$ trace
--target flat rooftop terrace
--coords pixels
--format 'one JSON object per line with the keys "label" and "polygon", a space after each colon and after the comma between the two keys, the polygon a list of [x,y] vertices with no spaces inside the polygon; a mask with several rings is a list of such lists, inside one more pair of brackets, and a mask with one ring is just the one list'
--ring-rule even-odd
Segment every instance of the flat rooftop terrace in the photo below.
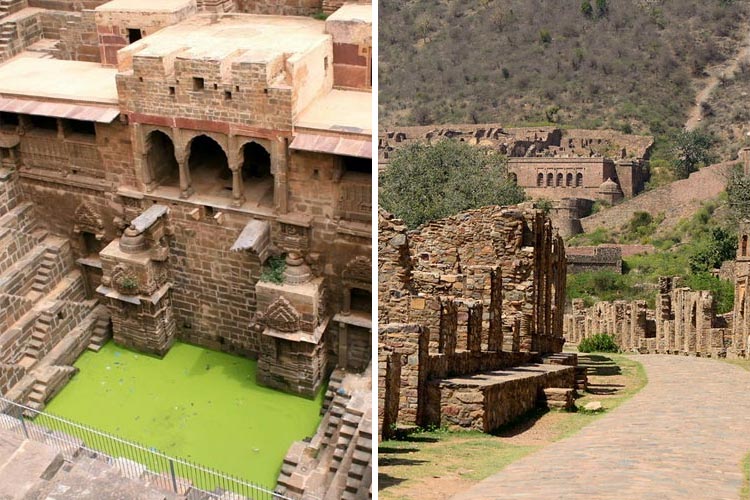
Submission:
{"label": "flat rooftop terrace", "polygon": [[305,128],[321,130],[344,132],[355,134],[372,134],[372,94],[368,92],[349,91],[334,89],[326,95],[317,99],[306,108],[298,117],[295,123],[295,128]]}
{"label": "flat rooftop terrace", "polygon": [[230,57],[239,62],[264,62],[284,54],[291,55],[305,52],[310,48],[326,41],[329,37],[325,32],[325,23],[311,18],[283,16],[271,16],[247,14],[227,14],[221,15],[201,14],[161,30],[122,50],[130,53],[135,57],[162,57],[171,55],[186,59],[213,59],[220,60]]}
{"label": "flat rooftop terrace", "polygon": [[372,4],[345,4],[327,18],[328,21],[345,21],[354,20],[372,24]]}
{"label": "flat rooftop terrace", "polygon": [[106,104],[118,104],[118,97],[115,79],[116,69],[103,67],[97,63],[38,58],[38,56],[24,53],[0,65],[0,95],[4,97],[23,97],[39,100],[43,99]]}
{"label": "flat rooftop terrace", "polygon": [[146,13],[162,13],[175,12],[189,7],[196,2],[192,0],[113,0],[93,9],[98,12],[123,12]]}

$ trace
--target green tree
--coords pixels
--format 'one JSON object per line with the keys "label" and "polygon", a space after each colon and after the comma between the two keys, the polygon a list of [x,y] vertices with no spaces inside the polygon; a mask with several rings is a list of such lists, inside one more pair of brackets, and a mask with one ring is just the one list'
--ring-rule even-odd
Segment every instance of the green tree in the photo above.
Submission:
{"label": "green tree", "polygon": [[683,179],[688,177],[691,173],[696,171],[702,166],[709,164],[712,160],[710,149],[714,142],[714,138],[710,135],[698,130],[679,133],[676,137],[674,151],[676,159],[673,166],[674,174],[677,179]]}
{"label": "green tree", "polygon": [[507,205],[520,203],[524,198],[524,193],[508,173],[506,157],[490,149],[472,146],[462,142],[451,140],[442,140],[434,144],[410,144],[395,153],[380,180],[379,202],[382,207],[401,218],[412,228],[429,221],[449,216],[473,208],[490,205]]}
{"label": "green tree", "polygon": [[731,172],[727,184],[727,191],[729,204],[732,214],[737,221],[750,218],[750,176],[745,175],[743,168],[737,165]]}
{"label": "green tree", "polygon": [[734,258],[737,246],[737,235],[721,227],[716,227],[711,230],[710,236],[700,245],[696,249],[689,258],[689,262],[690,268],[693,273],[699,273],[720,267],[723,262]]}

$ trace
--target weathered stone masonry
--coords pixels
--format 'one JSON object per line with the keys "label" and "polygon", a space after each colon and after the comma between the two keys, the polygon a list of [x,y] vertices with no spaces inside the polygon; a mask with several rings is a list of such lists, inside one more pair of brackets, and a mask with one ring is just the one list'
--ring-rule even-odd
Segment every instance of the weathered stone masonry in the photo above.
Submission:
{"label": "weathered stone masonry", "polygon": [[[561,239],[554,234],[542,212],[520,207],[486,207],[428,224],[409,233],[401,221],[381,211],[379,218],[379,401],[382,436],[387,437],[393,424],[437,425],[474,428],[488,432],[520,416],[534,406],[545,387],[574,387],[576,370],[571,366],[533,364],[561,350],[562,303],[565,284],[565,257]],[[566,364],[576,364],[574,359],[565,357]]]}
{"label": "weathered stone masonry", "polygon": [[732,323],[731,315],[716,316],[714,297],[707,291],[695,291],[679,286],[679,278],[660,278],[659,284],[660,288],[655,311],[647,309],[646,301],[632,301],[599,302],[587,310],[580,299],[574,300],[572,313],[565,316],[565,336],[568,341],[575,344],[592,335],[600,333],[612,335],[621,349],[628,352],[682,354],[709,357],[722,357],[737,353],[731,341]]}

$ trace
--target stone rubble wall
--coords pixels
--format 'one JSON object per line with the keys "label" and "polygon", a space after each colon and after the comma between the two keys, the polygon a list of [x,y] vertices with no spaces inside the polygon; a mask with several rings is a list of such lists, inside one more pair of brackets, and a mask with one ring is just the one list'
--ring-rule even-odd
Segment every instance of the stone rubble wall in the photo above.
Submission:
{"label": "stone rubble wall", "polygon": [[380,352],[378,357],[378,428],[381,431],[379,437],[386,440],[392,437],[393,427],[398,419],[399,409],[399,401],[401,370],[401,360],[402,358],[399,354],[390,352]]}
{"label": "stone rubble wall", "polygon": [[435,380],[430,381],[427,389],[431,397],[430,420],[432,424],[455,430],[463,430],[470,429],[482,432],[491,432],[506,424],[515,420],[538,406],[540,394],[547,388],[572,388],[575,384],[575,367],[570,367],[552,372],[542,373],[537,376],[512,380],[485,386],[471,386],[452,383],[447,381]]}
{"label": "stone rubble wall", "polygon": [[572,310],[565,318],[565,337],[568,342],[575,344],[595,334],[607,334],[613,336],[619,347],[626,352],[680,354],[708,357],[723,357],[736,350],[731,341],[732,321],[730,316],[716,316],[714,298],[709,291],[696,291],[679,286],[678,278],[660,278],[660,292],[658,296],[656,310],[648,309],[645,301],[632,301],[600,302],[586,309],[581,299],[574,300]]}
{"label": "stone rubble wall", "polygon": [[[430,223],[410,233],[401,221],[381,209],[379,214],[378,261],[380,305],[379,310],[379,381],[381,403],[389,408],[388,418],[410,426],[440,422],[440,410],[431,409],[431,401],[440,401],[428,393],[428,381],[513,367],[538,360],[540,354],[560,352],[562,347],[562,317],[565,283],[565,254],[562,242],[543,213],[521,207],[486,207]],[[391,368],[394,356],[399,358],[399,384],[394,383]]]}
{"label": "stone rubble wall", "polygon": [[484,287],[478,287],[467,276],[465,284],[459,275],[483,274],[489,277],[496,268],[502,279],[502,308],[503,338],[511,338],[513,330],[520,327],[523,331],[521,349],[544,352],[558,352],[562,346],[561,338],[566,274],[565,252],[562,239],[556,235],[548,218],[540,211],[521,206],[517,208],[486,207],[430,223],[409,234],[409,246],[412,269],[413,285],[417,293],[452,295],[481,301],[486,309],[492,306],[492,278],[484,281]]}

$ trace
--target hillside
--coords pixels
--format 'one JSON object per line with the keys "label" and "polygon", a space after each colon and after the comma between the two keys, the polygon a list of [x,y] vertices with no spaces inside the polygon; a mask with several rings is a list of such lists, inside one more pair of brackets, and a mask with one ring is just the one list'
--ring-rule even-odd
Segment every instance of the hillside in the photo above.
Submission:
{"label": "hillside", "polygon": [[586,0],[380,0],[379,113],[383,126],[438,123],[503,123],[507,126],[553,122],[563,126],[586,128],[610,128],[665,137],[683,128],[698,93],[706,84],[705,71],[735,56],[747,31],[748,3],[730,0],[593,0],[590,14],[585,13]]}
{"label": "hillside", "polygon": [[664,233],[673,229],[681,220],[691,216],[700,209],[702,204],[719,196],[725,190],[730,168],[733,163],[729,162],[705,167],[691,174],[689,178],[676,181],[647,192],[580,220],[586,233],[590,233],[600,228],[610,231],[617,231],[629,222],[636,212],[646,212],[659,219],[659,223],[655,229],[655,233]]}

